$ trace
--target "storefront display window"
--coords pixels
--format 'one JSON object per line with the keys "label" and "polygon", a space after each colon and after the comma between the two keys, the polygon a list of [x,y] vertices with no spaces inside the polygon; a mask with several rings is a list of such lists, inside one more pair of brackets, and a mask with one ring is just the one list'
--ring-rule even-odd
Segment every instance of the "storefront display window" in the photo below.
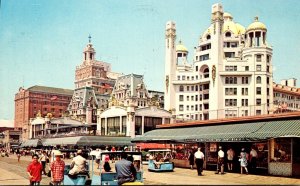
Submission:
{"label": "storefront display window", "polygon": [[268,168],[268,147],[267,142],[264,142],[260,143],[254,143],[253,146],[254,146],[256,151],[257,151],[257,163],[256,161],[257,168]]}
{"label": "storefront display window", "polygon": [[275,139],[271,139],[270,142],[271,151],[270,156],[271,156],[270,159],[272,162],[287,162],[285,163],[291,162],[291,139],[287,138],[277,138]]}
{"label": "storefront display window", "polygon": [[218,156],[217,151],[217,143],[211,142],[209,143],[207,143],[207,147],[206,151],[207,153],[207,164],[217,164],[217,160]]}

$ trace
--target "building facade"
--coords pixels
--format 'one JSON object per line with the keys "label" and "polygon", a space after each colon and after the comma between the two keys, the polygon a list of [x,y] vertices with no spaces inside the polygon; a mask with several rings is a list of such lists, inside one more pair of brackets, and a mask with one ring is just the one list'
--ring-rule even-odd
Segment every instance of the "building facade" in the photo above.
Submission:
{"label": "building facade", "polygon": [[67,110],[68,106],[73,94],[73,90],[67,89],[39,86],[36,85],[29,88],[28,89],[20,88],[18,94],[15,94],[15,111],[14,128],[22,131],[22,139],[28,139],[29,135],[29,126],[30,118],[35,118],[39,111],[43,117],[50,113],[55,117],[61,117]]}
{"label": "building facade", "polygon": [[113,89],[115,81],[121,74],[111,72],[111,64],[101,61],[97,61],[95,57],[96,52],[90,40],[83,52],[83,60],[82,64],[76,67],[75,76],[75,88],[73,96],[68,108],[70,116],[75,119],[89,123],[96,123],[97,116],[96,118],[97,109],[104,109],[108,108],[108,100]]}
{"label": "building facade", "polygon": [[273,103],[272,54],[273,50],[267,40],[267,27],[255,17],[254,21],[246,28],[239,24],[233,21],[233,17],[228,13],[224,13],[221,3],[212,5],[211,24],[202,34],[194,51],[192,63],[188,63],[188,51],[181,41],[176,45],[176,24],[172,21],[167,22],[165,33],[166,50],[165,63],[165,109],[174,111],[176,118],[187,120],[204,120],[231,117],[245,116],[267,114],[272,111]]}
{"label": "building facade", "polygon": [[296,79],[292,78],[293,79],[283,80],[282,80],[280,84],[276,84],[276,83],[273,84],[274,98],[274,112],[277,113],[287,112],[296,111],[300,111],[300,88],[297,88],[296,85]]}
{"label": "building facade", "polygon": [[152,91],[150,95],[143,80],[143,75],[130,74],[129,75],[125,75],[118,78],[113,89],[110,101],[109,108],[103,111],[103,112],[99,110],[98,117],[97,128],[98,134],[102,135],[117,136],[126,136],[135,137],[135,135],[141,135],[148,131],[155,129],[156,125],[163,124],[171,122],[171,113],[163,109],[159,108],[161,104],[160,100],[163,95],[159,94],[159,92]]}

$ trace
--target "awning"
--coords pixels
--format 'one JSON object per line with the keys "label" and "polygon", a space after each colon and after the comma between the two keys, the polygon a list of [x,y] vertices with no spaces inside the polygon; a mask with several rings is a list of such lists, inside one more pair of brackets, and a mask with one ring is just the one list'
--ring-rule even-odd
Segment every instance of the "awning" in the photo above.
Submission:
{"label": "awning", "polygon": [[208,126],[189,127],[183,128],[170,128],[158,129],[147,132],[143,136],[134,138],[131,142],[153,142],[166,141],[166,139],[177,142],[210,142],[217,141],[221,142],[240,141],[257,141],[286,136],[300,136],[300,120],[284,120],[280,121],[269,121],[249,123],[235,124],[228,124]]}
{"label": "awning", "polygon": [[43,145],[41,141],[42,140],[36,139],[31,139],[24,141],[21,145],[21,147],[33,147],[42,146]]}
{"label": "awning", "polygon": [[96,136],[77,136],[75,137],[53,138],[43,139],[43,145],[46,146],[66,145],[70,145],[89,146],[94,146],[109,145],[122,146],[126,145],[130,146],[135,144],[131,143],[131,138],[129,137],[116,137]]}

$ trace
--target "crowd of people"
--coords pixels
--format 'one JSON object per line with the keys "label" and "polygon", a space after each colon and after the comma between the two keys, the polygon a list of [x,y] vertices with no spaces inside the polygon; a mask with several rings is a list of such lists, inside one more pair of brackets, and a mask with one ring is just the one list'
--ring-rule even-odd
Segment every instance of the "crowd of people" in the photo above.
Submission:
{"label": "crowd of people", "polygon": [[[222,146],[219,146],[219,149],[217,153],[217,167],[216,174],[221,174],[222,176],[225,172],[225,167],[227,163],[227,171],[229,172],[233,172],[235,162],[234,162],[236,154],[235,154],[234,150],[230,147],[228,149],[225,154],[222,148]],[[258,155],[256,150],[253,146],[248,154],[245,150],[245,148],[241,148],[239,155],[237,155],[240,167],[240,173],[242,174],[245,172],[247,175],[249,172],[248,168],[249,168],[254,171],[256,169],[257,165],[257,161]],[[188,158],[191,170],[194,166],[196,164],[198,176],[202,176],[204,160],[205,158],[204,152],[203,152],[201,147],[199,147],[195,153],[193,150],[189,150]]]}

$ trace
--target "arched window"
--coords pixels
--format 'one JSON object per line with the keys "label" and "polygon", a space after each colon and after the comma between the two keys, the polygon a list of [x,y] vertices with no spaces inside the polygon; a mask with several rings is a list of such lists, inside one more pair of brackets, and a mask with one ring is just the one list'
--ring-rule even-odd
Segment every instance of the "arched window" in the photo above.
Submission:
{"label": "arched window", "polygon": [[208,35],[206,37],[207,40],[211,39],[211,37],[212,36]]}
{"label": "arched window", "polygon": [[261,84],[261,77],[259,75],[256,79],[256,83],[259,84]]}
{"label": "arched window", "polygon": [[182,92],[184,91],[184,88],[182,84],[179,88],[179,91]]}
{"label": "arched window", "polygon": [[204,73],[204,78],[209,78],[209,69],[207,67],[205,70],[204,68],[203,75]]}
{"label": "arched window", "polygon": [[227,37],[231,37],[231,32],[226,32],[225,35]]}

